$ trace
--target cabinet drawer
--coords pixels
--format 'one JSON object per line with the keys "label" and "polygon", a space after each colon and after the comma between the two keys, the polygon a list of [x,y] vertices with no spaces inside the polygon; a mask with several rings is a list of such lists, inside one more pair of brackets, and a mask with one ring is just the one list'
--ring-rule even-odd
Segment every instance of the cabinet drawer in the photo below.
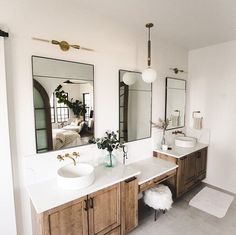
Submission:
{"label": "cabinet drawer", "polygon": [[156,153],[158,154],[156,156],[161,159],[164,160],[171,162],[176,164],[177,163],[177,159],[173,157],[160,153]]}
{"label": "cabinet drawer", "polygon": [[174,169],[160,176],[154,178],[146,182],[139,186],[139,192],[142,192],[146,190],[155,186],[155,185],[160,183],[174,176],[175,176],[176,172],[176,169]]}

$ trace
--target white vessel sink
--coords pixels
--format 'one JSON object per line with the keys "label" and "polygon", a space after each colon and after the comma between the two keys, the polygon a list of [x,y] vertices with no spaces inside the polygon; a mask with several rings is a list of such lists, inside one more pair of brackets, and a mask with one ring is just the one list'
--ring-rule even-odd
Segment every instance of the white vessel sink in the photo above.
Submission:
{"label": "white vessel sink", "polygon": [[190,137],[180,136],[182,137],[177,137],[175,140],[175,145],[179,147],[188,148],[194,147],[195,146],[197,142],[196,138]]}
{"label": "white vessel sink", "polygon": [[95,178],[94,169],[95,168],[91,165],[86,163],[77,163],[76,166],[73,164],[69,164],[57,170],[57,180],[58,186],[64,189],[74,190],[79,189],[81,189],[87,187],[93,183]]}

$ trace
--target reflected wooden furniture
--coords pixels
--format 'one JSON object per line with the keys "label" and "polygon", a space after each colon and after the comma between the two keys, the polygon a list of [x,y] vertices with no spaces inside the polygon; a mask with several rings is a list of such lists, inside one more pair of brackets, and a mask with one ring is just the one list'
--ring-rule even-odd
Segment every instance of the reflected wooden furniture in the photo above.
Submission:
{"label": "reflected wooden furniture", "polygon": [[125,181],[100,190],[65,204],[49,210],[40,214],[36,214],[33,204],[31,207],[32,213],[33,235],[104,235],[120,235],[127,234],[132,229],[136,227],[138,223],[138,184],[137,179],[134,177]]}
{"label": "reflected wooden furniture", "polygon": [[177,164],[178,165],[176,182],[176,196],[179,197],[190,190],[191,189],[204,179],[206,178],[207,160],[207,152],[208,148],[207,147],[180,158],[176,158],[171,156],[160,153],[154,152],[154,156],[158,157],[158,158],[172,162]]}

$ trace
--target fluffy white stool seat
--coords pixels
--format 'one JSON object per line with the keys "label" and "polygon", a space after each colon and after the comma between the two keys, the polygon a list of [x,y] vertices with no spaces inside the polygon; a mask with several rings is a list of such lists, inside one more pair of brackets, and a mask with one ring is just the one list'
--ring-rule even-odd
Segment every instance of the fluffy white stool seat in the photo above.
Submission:
{"label": "fluffy white stool seat", "polygon": [[146,204],[150,207],[154,208],[156,210],[168,210],[170,209],[173,202],[172,198],[172,194],[169,188],[166,186],[162,184],[160,184],[153,188],[146,191],[145,190],[144,200],[145,204]]}

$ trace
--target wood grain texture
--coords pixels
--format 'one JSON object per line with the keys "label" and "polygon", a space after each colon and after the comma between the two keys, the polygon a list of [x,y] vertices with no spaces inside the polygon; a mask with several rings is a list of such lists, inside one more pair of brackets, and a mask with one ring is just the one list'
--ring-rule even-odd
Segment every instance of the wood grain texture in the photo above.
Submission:
{"label": "wood grain texture", "polygon": [[33,233],[35,235],[78,235],[76,234],[87,235],[88,233],[88,216],[87,211],[84,210],[84,202],[87,198],[87,196],[65,204],[57,207],[40,214],[37,214],[32,205],[32,211]]}
{"label": "wood grain texture", "polygon": [[74,205],[59,211],[50,215],[49,217],[50,231],[50,235],[74,235],[78,234],[85,235],[87,234],[87,214],[84,210],[83,206],[83,202],[81,202]]}
{"label": "wood grain texture", "polygon": [[120,225],[120,185],[119,183],[112,186],[98,191],[89,195],[88,197],[93,200],[93,208],[89,208],[89,234],[92,235],[98,234],[100,235],[105,234]]}
{"label": "wood grain texture", "polygon": [[173,169],[166,173],[161,175],[161,176],[156,177],[144,183],[139,186],[139,192],[142,192],[149,189],[153,187],[155,187],[155,185],[160,184],[160,183],[165,181],[171,178],[176,176],[176,169]]}
{"label": "wood grain texture", "polygon": [[177,159],[177,158],[173,157],[163,154],[154,152],[153,155],[164,160],[166,160],[177,164],[178,165],[176,178],[176,197],[180,197],[182,195],[198,184],[201,180],[205,179],[206,175],[207,165],[207,152],[208,148],[204,148],[204,149],[199,150],[183,157]]}
{"label": "wood grain texture", "polygon": [[121,234],[126,234],[130,231],[137,227],[138,223],[138,182],[137,178],[133,178],[131,181],[127,180],[127,181],[121,183],[121,210],[121,230],[122,230]]}
{"label": "wood grain texture", "polygon": [[105,234],[108,235],[121,235],[121,231],[120,226],[107,233]]}

